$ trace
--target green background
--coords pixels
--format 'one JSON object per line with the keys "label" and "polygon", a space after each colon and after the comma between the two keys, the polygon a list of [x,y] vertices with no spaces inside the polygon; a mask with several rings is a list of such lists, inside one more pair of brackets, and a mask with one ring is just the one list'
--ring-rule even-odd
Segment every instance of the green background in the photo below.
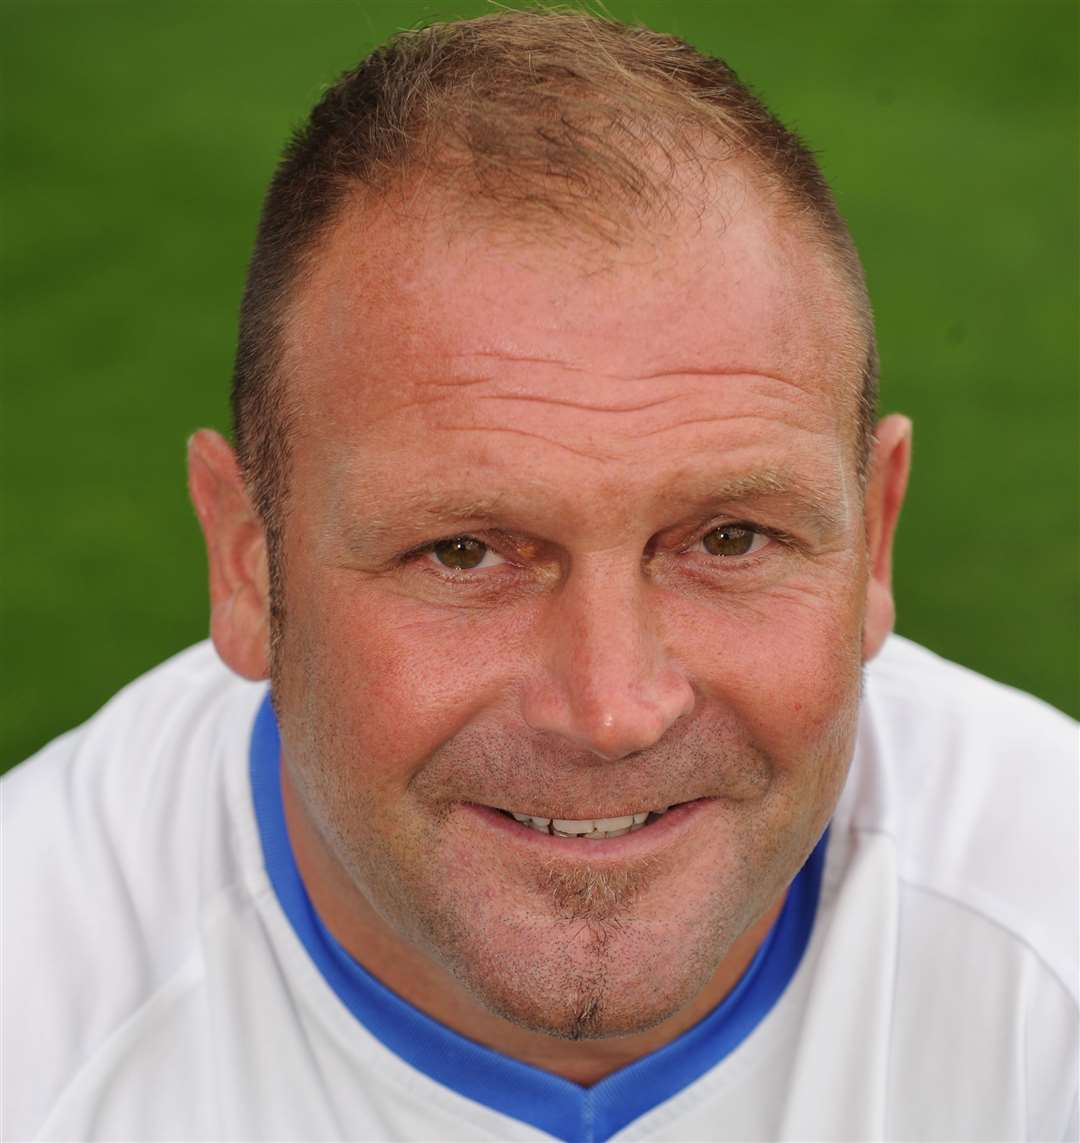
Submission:
{"label": "green background", "polygon": [[[235,316],[261,195],[284,138],[331,79],[389,33],[427,17],[478,14],[485,3],[3,4],[0,8],[4,287],[2,438],[3,664],[0,766],[9,765],[91,713],[123,683],[207,632],[202,544],[184,491],[184,439],[198,425],[225,427]],[[904,410],[916,420],[915,466],[896,567],[900,631],[945,654],[1077,713],[1077,557],[1078,239],[1077,5],[1070,3],[610,3],[610,13],[673,31],[724,57],[816,148],[862,250],[879,318],[885,410]]]}

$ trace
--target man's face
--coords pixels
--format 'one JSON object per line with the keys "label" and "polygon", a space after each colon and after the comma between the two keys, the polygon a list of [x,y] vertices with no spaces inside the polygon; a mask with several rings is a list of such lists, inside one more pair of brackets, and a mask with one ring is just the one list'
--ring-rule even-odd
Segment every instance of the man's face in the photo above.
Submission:
{"label": "man's face", "polygon": [[[463,230],[439,212],[353,214],[339,227],[300,298],[292,324],[290,384],[298,401],[283,555],[285,620],[275,655],[274,682],[288,780],[364,910],[463,982],[487,1007],[517,1022],[561,1035],[606,1035],[646,1028],[688,1004],[738,937],[778,898],[827,824],[850,760],[862,656],[867,547],[855,461],[851,380],[858,362],[838,348],[851,321],[842,289],[813,247],[732,189],[721,212],[600,254],[532,236]],[[630,833],[599,839],[551,836],[508,815],[584,822],[666,811]]]}

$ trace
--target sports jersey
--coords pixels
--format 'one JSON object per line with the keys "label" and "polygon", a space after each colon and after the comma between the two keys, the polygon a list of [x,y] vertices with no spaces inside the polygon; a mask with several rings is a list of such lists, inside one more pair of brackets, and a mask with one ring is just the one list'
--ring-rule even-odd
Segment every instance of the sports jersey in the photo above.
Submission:
{"label": "sports jersey", "polygon": [[867,670],[854,761],[830,826],[792,885],[779,918],[736,987],[709,1016],[664,1048],[585,1088],[478,1045],[431,1019],[369,975],[336,941],[313,909],[291,853],[281,805],[277,733],[265,687],[232,676],[207,643],[186,651],[124,689],[88,723],[53,743],[3,780],[3,1110],[5,1139],[575,1140],[928,1139],[1068,1139],[1077,1134],[1077,727],[1044,704],[893,637]]}

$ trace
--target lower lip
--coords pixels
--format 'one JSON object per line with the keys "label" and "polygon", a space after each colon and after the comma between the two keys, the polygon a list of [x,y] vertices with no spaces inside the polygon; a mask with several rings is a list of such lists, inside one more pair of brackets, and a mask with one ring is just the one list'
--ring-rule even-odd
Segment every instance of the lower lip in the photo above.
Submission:
{"label": "lower lip", "polygon": [[521,824],[490,807],[466,803],[460,808],[475,818],[478,825],[496,830],[510,842],[530,847],[549,856],[557,854],[575,858],[605,861],[647,854],[651,850],[672,844],[704,814],[715,799],[702,798],[672,806],[659,818],[640,829],[614,838],[596,840],[550,835]]}

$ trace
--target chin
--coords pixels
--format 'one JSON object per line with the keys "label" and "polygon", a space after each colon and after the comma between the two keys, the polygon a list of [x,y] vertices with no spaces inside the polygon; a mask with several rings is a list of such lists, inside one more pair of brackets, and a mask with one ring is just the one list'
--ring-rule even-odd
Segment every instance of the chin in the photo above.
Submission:
{"label": "chin", "polygon": [[504,980],[477,980],[474,972],[466,983],[473,996],[491,1012],[517,1026],[567,1041],[593,1040],[632,1035],[647,1031],[666,1021],[691,1002],[704,981],[681,981],[682,987],[674,987],[677,982],[667,981],[663,992],[655,981],[621,980],[599,971],[591,975],[576,975],[562,971],[539,996],[535,991],[523,990]]}
{"label": "chin", "polygon": [[664,925],[661,931],[634,918],[608,915],[520,926],[506,919],[500,931],[480,925],[490,939],[441,950],[443,963],[478,1002],[494,1014],[522,1028],[571,1041],[627,1036],[655,1028],[694,1001],[730,948],[731,941],[688,930],[687,926]]}
{"label": "chin", "polygon": [[629,997],[624,990],[620,995],[612,986],[591,989],[586,985],[576,993],[561,1011],[540,1013],[526,1009],[490,1006],[490,1010],[506,1020],[530,1031],[542,1033],[565,1041],[584,1041],[623,1037],[646,1032],[663,1023],[681,1010],[690,1001],[658,1004],[655,994],[650,996],[647,1008],[643,1003],[644,997],[641,989],[633,989]]}

